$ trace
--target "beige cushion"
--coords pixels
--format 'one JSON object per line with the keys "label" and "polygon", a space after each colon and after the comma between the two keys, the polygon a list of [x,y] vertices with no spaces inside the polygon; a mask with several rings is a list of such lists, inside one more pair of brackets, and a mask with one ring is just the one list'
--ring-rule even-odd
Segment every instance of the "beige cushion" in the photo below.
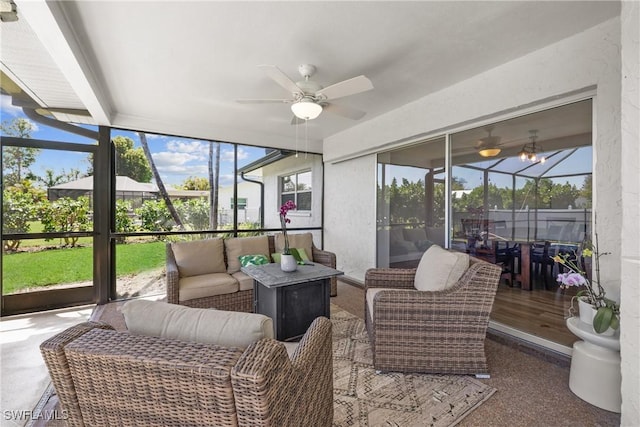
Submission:
{"label": "beige cushion", "polygon": [[373,304],[375,297],[376,296],[378,292],[385,290],[399,290],[396,288],[372,288],[367,290],[365,297],[369,315],[369,320],[372,320],[373,312]]}
{"label": "beige cushion", "polygon": [[133,334],[152,336],[195,342],[208,343],[224,346],[245,348],[254,342],[263,338],[274,338],[272,318],[259,314],[194,308],[154,301],[138,300],[129,300],[122,308],[128,330]]}
{"label": "beige cushion", "polygon": [[242,255],[252,255],[261,254],[270,259],[268,236],[264,235],[264,236],[249,237],[231,238],[225,239],[224,244],[227,257],[227,272],[230,274],[240,271],[241,265],[238,257]]}
{"label": "beige cushion", "polygon": [[187,300],[237,292],[239,289],[239,284],[232,276],[226,273],[212,273],[202,275],[187,277],[179,279],[179,301],[185,301]]}
{"label": "beige cushion", "polygon": [[180,277],[187,277],[213,273],[221,273],[226,272],[226,267],[224,261],[224,251],[223,240],[218,238],[193,241],[172,243],[171,246],[178,268]]}
{"label": "beige cushion", "polygon": [[[291,232],[286,232],[289,240],[289,248],[300,248],[304,249],[310,261],[313,261],[312,249],[313,243],[313,237],[311,233],[292,234]],[[284,236],[281,232],[275,235],[275,248],[276,252],[281,253],[284,248]]]}
{"label": "beige cushion", "polygon": [[253,289],[254,281],[251,277],[241,271],[232,274],[232,276],[239,284],[239,290],[242,291],[247,290],[251,290]]}
{"label": "beige cushion", "polygon": [[437,245],[432,245],[423,255],[417,268],[414,283],[415,289],[423,291],[438,291],[447,289],[454,285],[468,268],[469,264],[469,255],[465,253],[448,251]]}

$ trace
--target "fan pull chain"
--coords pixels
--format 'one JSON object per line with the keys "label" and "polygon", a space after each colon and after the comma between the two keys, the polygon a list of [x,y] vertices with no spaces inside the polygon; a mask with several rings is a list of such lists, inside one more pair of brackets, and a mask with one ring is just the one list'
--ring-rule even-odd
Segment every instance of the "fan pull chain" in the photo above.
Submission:
{"label": "fan pull chain", "polygon": [[305,159],[307,158],[308,150],[308,121],[309,120],[305,119]]}
{"label": "fan pull chain", "polygon": [[296,121],[295,130],[295,146],[296,152],[295,156],[297,159],[298,155],[298,127],[299,119],[295,116],[294,116]]}

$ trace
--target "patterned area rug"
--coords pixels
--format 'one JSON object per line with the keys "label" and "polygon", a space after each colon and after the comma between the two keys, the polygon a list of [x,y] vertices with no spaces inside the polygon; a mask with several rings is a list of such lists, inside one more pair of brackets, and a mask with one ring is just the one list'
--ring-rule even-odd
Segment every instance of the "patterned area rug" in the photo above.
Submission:
{"label": "patterned area rug", "polygon": [[384,373],[377,374],[373,368],[371,349],[363,321],[332,304],[331,311],[333,331],[334,375],[334,426],[396,426],[400,427],[419,426],[454,426],[491,396],[496,390],[469,376],[418,374]]}

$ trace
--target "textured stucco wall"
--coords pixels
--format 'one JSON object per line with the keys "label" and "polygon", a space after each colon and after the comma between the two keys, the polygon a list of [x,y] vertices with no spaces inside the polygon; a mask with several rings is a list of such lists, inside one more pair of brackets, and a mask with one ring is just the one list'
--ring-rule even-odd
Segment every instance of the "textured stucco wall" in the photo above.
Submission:
{"label": "textured stucco wall", "polygon": [[620,267],[622,275],[621,298],[622,323],[621,328],[622,390],[622,426],[640,426],[640,285],[640,109],[640,3],[635,1],[622,3],[621,37],[622,45],[621,53],[622,61],[621,73],[622,147],[621,182],[622,192],[622,245]]}
{"label": "textured stucco wall", "polygon": [[[291,156],[274,163],[263,168],[263,179],[265,195],[265,228],[280,228],[279,210],[280,206],[280,199],[279,178],[286,175],[311,170],[312,174],[312,207],[311,212],[290,212],[287,217],[292,221],[286,228],[296,234],[295,227],[322,227],[323,181],[322,155],[301,153],[297,156]],[[312,231],[315,245],[319,248],[322,246],[321,231]]]}
{"label": "textured stucco wall", "polygon": [[363,280],[366,269],[374,265],[376,244],[375,223],[375,202],[376,192],[375,188],[376,160],[374,154],[341,163],[331,164],[325,164],[325,219],[324,234],[325,248],[336,253],[338,270],[344,271],[345,275],[358,280]]}

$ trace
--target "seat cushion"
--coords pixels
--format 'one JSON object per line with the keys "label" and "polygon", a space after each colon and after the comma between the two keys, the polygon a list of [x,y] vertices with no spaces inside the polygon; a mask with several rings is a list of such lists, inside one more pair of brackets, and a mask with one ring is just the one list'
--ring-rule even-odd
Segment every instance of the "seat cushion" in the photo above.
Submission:
{"label": "seat cushion", "polygon": [[235,312],[210,309],[199,309],[156,301],[136,300],[129,300],[122,308],[128,330],[133,334],[152,336],[194,342],[207,343],[230,347],[236,347],[245,348],[254,342],[264,338],[274,338],[272,319],[267,316],[253,313]]}
{"label": "seat cushion", "polygon": [[[293,234],[289,231],[287,234],[289,241],[289,248],[299,248],[304,249],[310,261],[313,261],[313,255],[312,251],[313,243],[313,237],[311,233],[307,233]],[[276,252],[282,253],[284,246],[284,236],[281,232],[275,235],[275,241],[274,243]]]}
{"label": "seat cushion", "polygon": [[[369,290],[368,288],[365,297],[366,302],[368,310],[369,316],[373,316],[373,305],[375,297],[380,291],[393,290],[399,290],[396,288],[370,288]],[[369,317],[370,322],[374,318],[370,317]]]}
{"label": "seat cushion", "polygon": [[251,290],[253,289],[254,281],[251,277],[241,271],[239,271],[232,274],[232,277],[238,282],[240,291]]}
{"label": "seat cushion", "polygon": [[459,252],[449,251],[437,245],[431,245],[423,255],[416,270],[414,282],[414,286],[417,290],[426,291],[438,291],[450,288],[457,282],[469,266],[469,255],[465,253]]}
{"label": "seat cushion", "polygon": [[180,277],[188,277],[214,273],[222,273],[226,272],[226,266],[224,260],[224,247],[223,240],[219,238],[208,239],[193,241],[172,243],[171,248],[173,252],[179,272]]}
{"label": "seat cushion", "polygon": [[231,238],[225,239],[224,243],[227,259],[227,273],[231,274],[240,271],[241,265],[239,259],[240,256],[245,255],[263,255],[269,260],[269,247],[268,236],[264,235],[264,236],[247,237]]}
{"label": "seat cushion", "polygon": [[187,300],[237,292],[240,289],[237,280],[227,273],[213,273],[181,278],[179,278],[179,301],[185,301]]}

